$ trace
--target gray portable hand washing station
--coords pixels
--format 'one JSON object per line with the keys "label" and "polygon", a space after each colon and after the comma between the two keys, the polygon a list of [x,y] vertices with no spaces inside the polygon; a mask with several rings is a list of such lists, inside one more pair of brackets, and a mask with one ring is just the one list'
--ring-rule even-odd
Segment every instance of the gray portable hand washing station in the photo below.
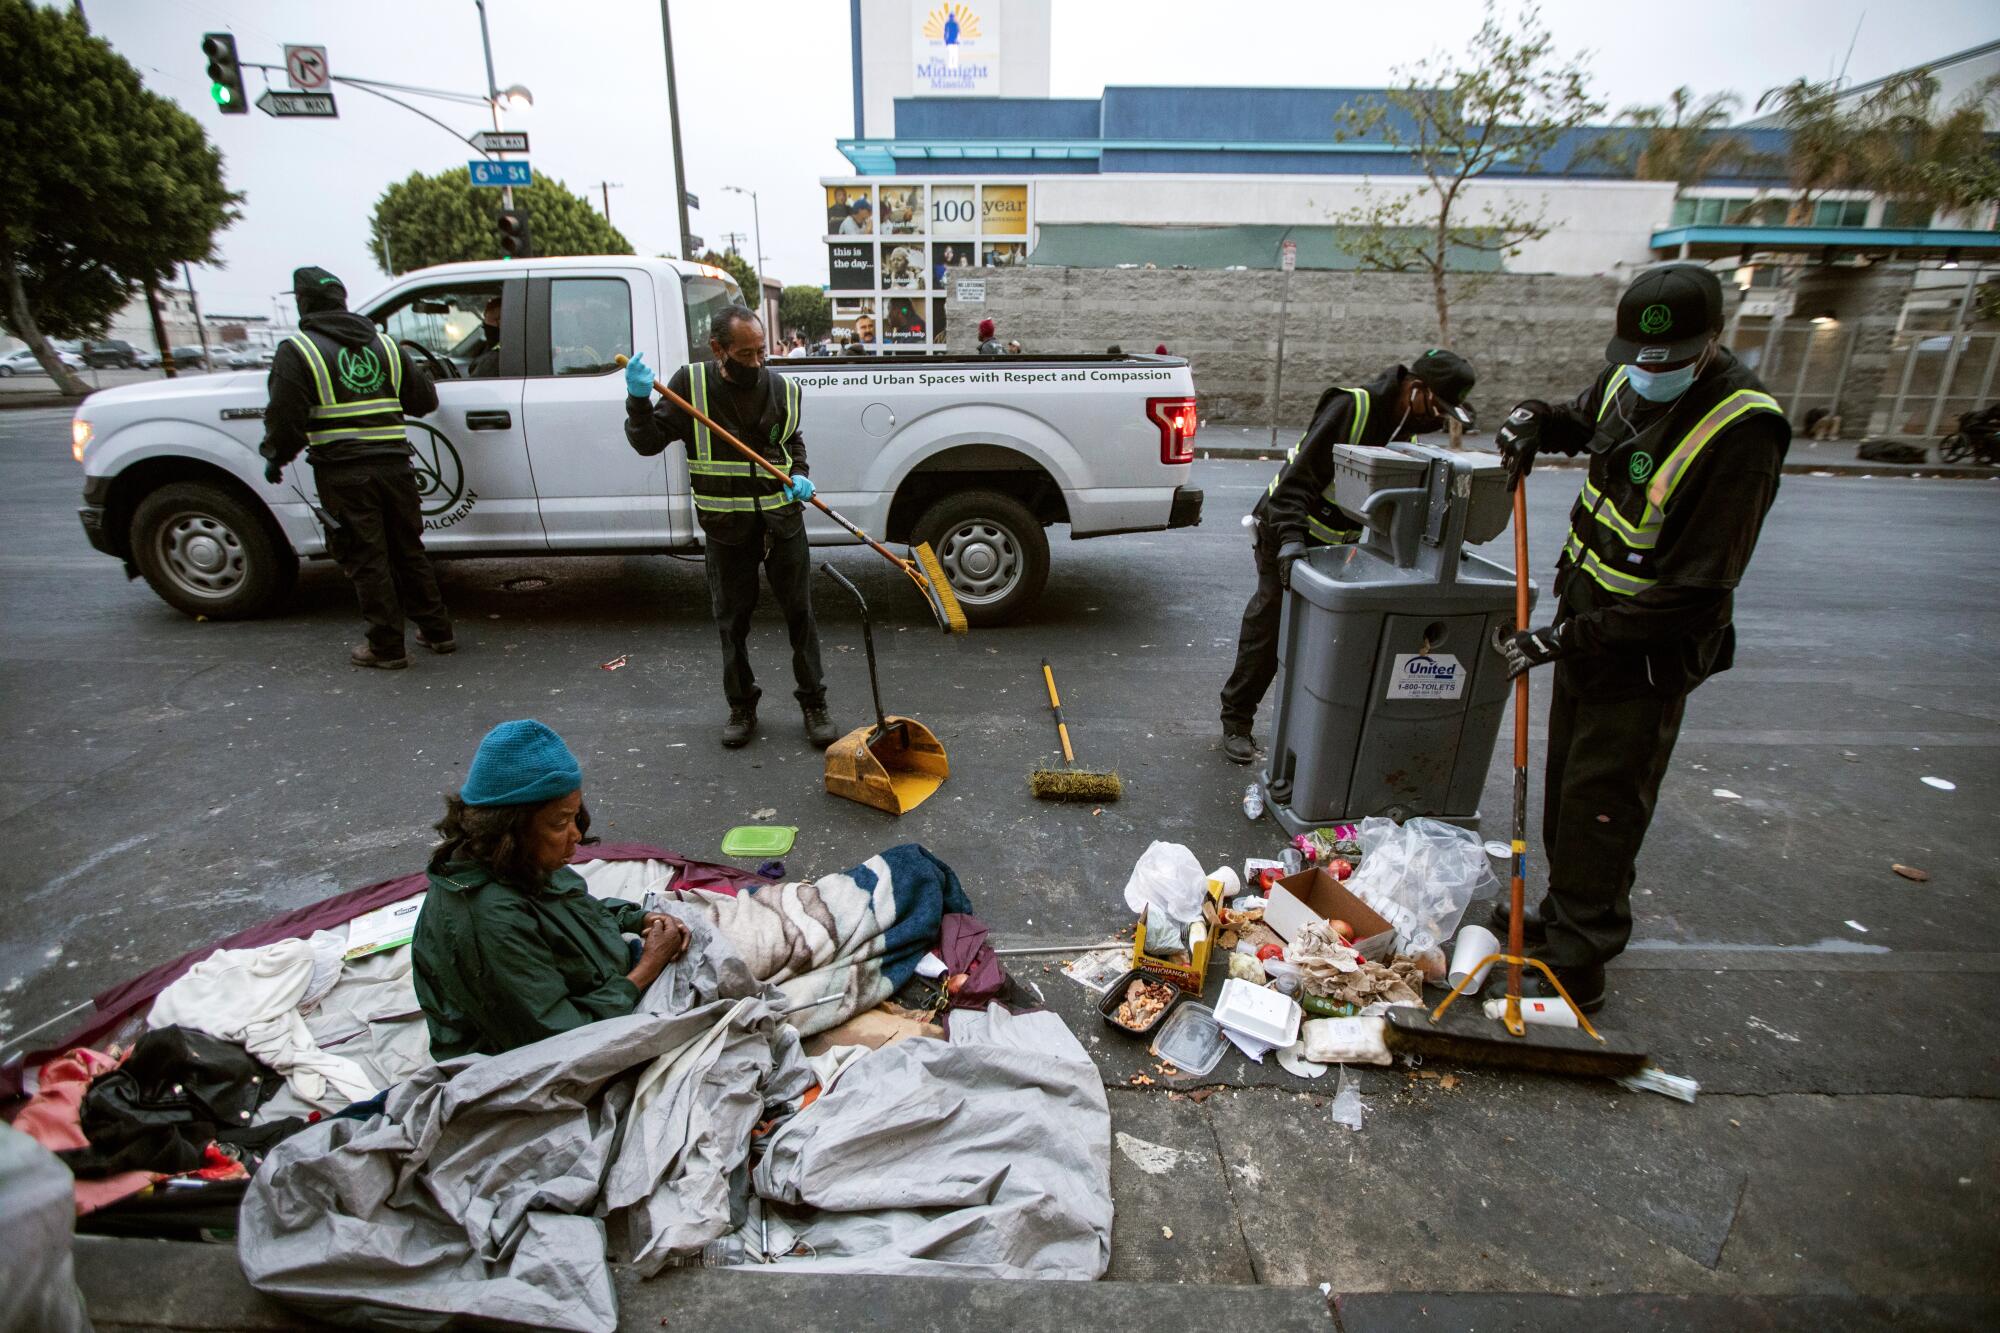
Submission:
{"label": "gray portable hand washing station", "polygon": [[1513,621],[1513,571],[1462,548],[1500,536],[1512,516],[1504,471],[1497,457],[1412,442],[1387,446],[1335,446],[1335,503],[1366,531],[1359,543],[1315,548],[1293,566],[1282,622],[1275,722],[1263,784],[1268,808],[1289,835],[1369,816],[1438,817],[1473,829],[1509,691],[1504,659],[1491,647],[1494,631]]}

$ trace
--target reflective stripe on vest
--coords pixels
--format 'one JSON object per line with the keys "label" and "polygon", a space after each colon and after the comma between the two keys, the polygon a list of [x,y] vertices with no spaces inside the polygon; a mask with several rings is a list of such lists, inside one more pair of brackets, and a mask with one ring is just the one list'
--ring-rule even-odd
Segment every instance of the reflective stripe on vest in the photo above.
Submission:
{"label": "reflective stripe on vest", "polygon": [[[730,458],[719,459],[714,456],[712,430],[699,416],[692,421],[692,439],[688,460],[690,487],[696,508],[713,512],[744,512],[765,509],[776,511],[799,502],[787,500],[772,506],[768,500],[783,493],[785,486],[761,467],[730,452]],[[796,430],[800,416],[801,392],[789,379],[780,378],[786,401],[779,466],[789,475],[793,462],[787,443]],[[706,363],[689,363],[690,400],[703,416],[713,417],[709,404]],[[703,488],[697,478],[743,479],[760,483],[757,493],[746,495],[718,494]]]}
{"label": "reflective stripe on vest", "polygon": [[[1353,424],[1349,439],[1342,442],[1350,444],[1361,444],[1366,428],[1370,409],[1370,397],[1364,389],[1343,387],[1340,391],[1351,395],[1354,401]],[[1267,496],[1274,494],[1287,469],[1295,462],[1299,451],[1311,427],[1286,453],[1286,464],[1267,486]],[[1334,484],[1330,482],[1324,489],[1322,497],[1329,504],[1333,503]]]}
{"label": "reflective stripe on vest", "polygon": [[[394,342],[384,333],[377,332],[377,342],[384,356],[383,364],[374,368],[380,377],[370,388],[388,387],[390,395],[342,399],[336,387],[334,373],[317,343],[305,333],[293,334],[286,340],[300,350],[311,372],[317,400],[309,411],[308,447],[361,441],[407,442],[407,437],[400,402],[403,364]],[[348,389],[349,379],[343,374],[339,388]],[[373,348],[362,350],[372,360]],[[343,348],[339,355],[344,358],[350,354]]]}
{"label": "reflective stripe on vest", "polygon": [[[1576,566],[1609,592],[1630,597],[1656,584],[1655,579],[1626,572],[1623,565],[1638,564],[1657,547],[1667,504],[1703,450],[1726,428],[1749,413],[1782,411],[1769,393],[1744,389],[1731,392],[1707,411],[1679,440],[1655,473],[1647,489],[1644,510],[1636,523],[1626,518],[1587,475],[1577,503],[1594,519],[1595,540],[1587,546],[1573,526],[1564,554]],[[1607,385],[1606,404],[1625,380],[1622,366]],[[1601,404],[1599,419],[1606,409]]]}

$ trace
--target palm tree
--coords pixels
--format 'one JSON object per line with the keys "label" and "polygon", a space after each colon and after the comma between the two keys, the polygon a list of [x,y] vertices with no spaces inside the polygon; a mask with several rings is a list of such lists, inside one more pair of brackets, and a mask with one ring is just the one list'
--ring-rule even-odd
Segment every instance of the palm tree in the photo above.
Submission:
{"label": "palm tree", "polygon": [[1677,87],[1663,106],[1627,106],[1617,118],[1627,128],[1623,134],[1600,139],[1577,154],[1577,163],[1602,162],[1644,180],[1672,180],[1682,187],[1699,185],[1720,176],[1735,175],[1764,162],[1742,137],[1726,132],[1742,101],[1736,94],[1725,92],[1698,97],[1690,87]]}

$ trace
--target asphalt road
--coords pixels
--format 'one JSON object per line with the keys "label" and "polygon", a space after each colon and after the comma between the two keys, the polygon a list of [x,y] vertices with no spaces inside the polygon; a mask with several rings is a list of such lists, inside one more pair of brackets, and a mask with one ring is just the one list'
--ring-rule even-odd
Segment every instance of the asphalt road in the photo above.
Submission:
{"label": "asphalt road", "polygon": [[[1362,1074],[1373,1116],[1358,1137],[1330,1127],[1320,1085],[1228,1057],[1213,1078],[1230,1089],[1199,1103],[1126,1082],[1147,1064],[1093,1027],[1121,1132],[1186,1153],[1186,1169],[1156,1176],[1119,1157],[1113,1277],[1335,1284],[1335,1291],[1681,1292],[1701,1295],[1994,1298],[2000,1185],[2000,937],[2000,706],[1994,699],[2000,488],[1986,482],[1787,478],[1738,605],[1739,665],[1695,695],[1641,865],[1635,946],[1613,970],[1609,1023],[1649,1041],[1659,1063],[1703,1083],[1694,1107],[1601,1086],[1473,1073],[1451,1086],[1401,1070]],[[1155,837],[1188,843],[1208,865],[1275,852],[1275,826],[1246,823],[1238,805],[1247,772],[1221,760],[1214,713],[1252,574],[1241,517],[1269,477],[1269,463],[1198,463],[1209,506],[1201,529],[1054,544],[1055,570],[1034,623],[945,640],[895,575],[861,551],[831,553],[876,607],[885,702],[932,725],[949,749],[954,776],[932,802],[901,821],[827,796],[788,699],[782,622],[767,605],[752,642],[766,687],[763,734],[744,752],[721,751],[717,656],[698,565],[662,557],[447,563],[443,580],[465,651],[392,675],[347,666],[359,623],[337,572],[309,566],[287,614],[255,623],[194,623],[83,542],[63,412],[0,413],[0,615],[0,812],[11,835],[0,882],[0,1035],[21,1031],[170,955],[322,895],[420,867],[435,816],[485,728],[507,717],[540,716],[576,748],[599,831],[716,859],[722,833],[765,807],[801,829],[792,874],[838,870],[893,842],[922,841],[956,868],[1004,943],[1096,941],[1126,926],[1119,894],[1132,861]],[[1024,780],[1054,752],[1036,663],[1054,661],[1083,764],[1122,772],[1127,798],[1101,810],[1034,803]],[[837,721],[858,726],[868,705],[857,617],[829,584],[817,598]],[[1578,476],[1540,473],[1531,487],[1531,543],[1546,573]],[[1081,988],[1032,962],[1022,967],[1084,1031]],[[1504,823],[1509,779],[1503,755],[1486,788],[1490,830]],[[1922,884],[1891,874],[1891,862],[1927,870]]]}

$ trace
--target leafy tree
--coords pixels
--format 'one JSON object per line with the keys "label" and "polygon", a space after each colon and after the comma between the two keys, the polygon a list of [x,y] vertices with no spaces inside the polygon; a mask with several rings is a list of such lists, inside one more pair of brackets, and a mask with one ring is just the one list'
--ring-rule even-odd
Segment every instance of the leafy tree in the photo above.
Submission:
{"label": "leafy tree", "polygon": [[64,394],[81,397],[89,388],[63,366],[46,339],[97,336],[142,284],[166,280],[181,262],[214,262],[214,235],[235,220],[241,196],[226,190],[220,157],[196,121],[170,101],[144,89],[136,70],[67,8],[57,10],[17,0],[0,0],[0,124],[6,125],[7,151],[0,153],[0,324],[27,343]]}
{"label": "leafy tree", "polygon": [[832,329],[832,314],[829,298],[823,290],[815,285],[785,285],[780,294],[780,318],[784,331],[797,333],[809,340],[815,340],[826,336]]}
{"label": "leafy tree", "polygon": [[1859,98],[1842,98],[1836,82],[1800,79],[1767,92],[1756,105],[1776,109],[1789,133],[1787,168],[1793,195],[1788,220],[1797,225],[1810,224],[1817,201],[1831,190],[1863,190],[1947,210],[1963,210],[2000,198],[2000,167],[1988,137],[1997,122],[1996,92],[2000,82],[1993,79],[1951,107],[1937,106],[1938,82],[1922,69],[1890,80]]}
{"label": "leafy tree", "polygon": [[1398,83],[1379,97],[1351,105],[1338,116],[1337,137],[1392,144],[1406,151],[1421,174],[1419,188],[1370,198],[1335,218],[1364,269],[1426,273],[1431,279],[1439,345],[1450,345],[1451,331],[1448,275],[1453,258],[1466,251],[1515,255],[1523,244],[1549,234],[1543,211],[1483,201],[1475,210],[1466,197],[1468,185],[1499,166],[1521,173],[1534,170],[1567,133],[1601,115],[1606,107],[1590,95],[1582,61],[1561,62],[1535,8],[1526,8],[1511,31],[1492,0],[1462,59],[1439,53],[1397,71]]}
{"label": "leafy tree", "polygon": [[703,254],[700,261],[724,269],[737,282],[746,305],[761,316],[762,308],[762,297],[758,277],[755,270],[739,252],[731,250],[725,253],[710,251]]}
{"label": "leafy tree", "polygon": [[1686,188],[1720,176],[1735,174],[1767,163],[1741,136],[1726,132],[1742,102],[1734,93],[1718,93],[1699,98],[1684,85],[1675,89],[1663,106],[1630,106],[1619,114],[1626,132],[1599,139],[1578,155],[1578,161],[1600,161],[1642,180],[1671,180]]}
{"label": "leafy tree", "polygon": [[[377,202],[371,220],[370,251],[384,272],[393,274],[444,263],[501,258],[497,220],[503,197],[499,189],[473,186],[464,167],[429,176],[417,172],[387,187]],[[529,212],[532,252],[536,256],[631,254],[634,250],[628,240],[583,198],[557,180],[538,176],[531,185],[514,189],[515,205]]]}

